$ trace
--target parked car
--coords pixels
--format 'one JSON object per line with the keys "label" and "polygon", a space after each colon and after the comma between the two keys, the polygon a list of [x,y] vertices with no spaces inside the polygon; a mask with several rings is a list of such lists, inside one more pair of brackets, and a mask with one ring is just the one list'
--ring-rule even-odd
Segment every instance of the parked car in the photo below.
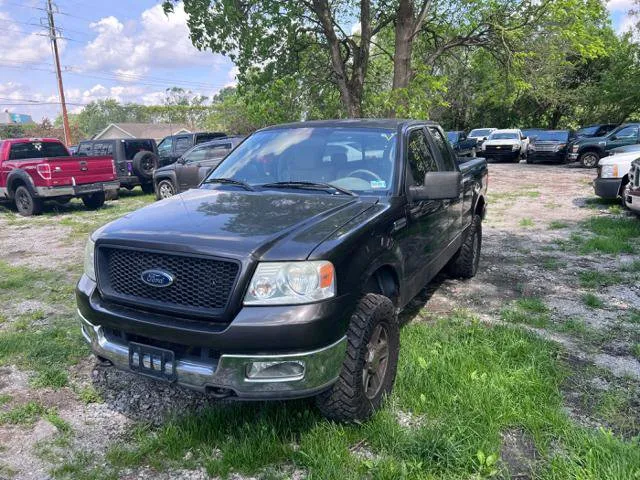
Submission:
{"label": "parked car", "polygon": [[467,157],[465,156],[475,157],[477,152],[477,140],[474,138],[468,138],[464,131],[450,131],[446,132],[448,140],[456,153],[460,157]]}
{"label": "parked car", "polygon": [[[99,358],[112,362],[116,367],[231,399],[283,399],[315,396],[322,414],[339,421],[367,420],[394,386],[400,340],[397,314],[447,264],[453,276],[472,278],[478,269],[482,242],[482,221],[486,212],[487,167],[484,159],[472,159],[459,166],[442,129],[432,122],[396,120],[311,121],[277,126],[255,132],[231,152],[201,186],[155,205],[148,206],[102,227],[87,241],[85,271],[77,286],[77,302],[83,335]],[[361,150],[358,158],[349,161],[346,146]]]}
{"label": "parked car", "polygon": [[528,150],[529,141],[519,129],[506,129],[502,130],[495,130],[482,145],[482,155],[488,160],[504,160],[518,162],[523,158],[525,158]]}
{"label": "parked car", "polygon": [[604,137],[616,128],[619,124],[595,124],[593,125],[585,126],[576,131],[576,136],[579,138]]}
{"label": "parked car", "polygon": [[480,128],[478,129],[474,129],[468,134],[467,138],[472,140],[476,140],[477,148],[481,146],[484,141],[488,138],[490,134],[498,129],[495,128]]}
{"label": "parked car", "polygon": [[521,129],[522,133],[525,137],[529,138],[530,141],[534,138],[541,132],[545,131],[545,129],[539,128],[528,128],[526,129]]}
{"label": "parked car", "polygon": [[19,138],[0,141],[0,197],[13,201],[20,215],[27,216],[40,214],[45,200],[67,201],[74,197],[80,197],[87,208],[100,208],[105,202],[105,192],[119,189],[119,184],[112,159],[106,156],[94,156],[82,158],[71,156],[65,146],[59,140],[52,138]]}
{"label": "parked car", "polygon": [[242,141],[244,137],[234,136],[208,142],[197,145],[189,150],[174,163],[160,168],[154,172],[153,181],[157,200],[164,199],[198,186],[203,179],[214,169],[215,169],[225,156]]}
{"label": "parked car", "polygon": [[527,163],[531,164],[535,163],[544,162],[565,163],[568,153],[568,147],[575,139],[574,134],[568,130],[540,130],[530,137],[530,142],[527,157]]}
{"label": "parked car", "polygon": [[119,181],[121,186],[130,190],[139,185],[145,193],[153,193],[153,173],[159,164],[155,139],[129,139],[87,140],[79,143],[77,156],[98,155],[111,156],[115,163]]}
{"label": "parked car", "polygon": [[623,194],[629,181],[628,175],[632,162],[640,157],[640,152],[627,152],[618,154],[601,159],[597,171],[597,177],[593,182],[595,194],[603,198],[609,199],[624,198]]}
{"label": "parked car", "polygon": [[607,156],[610,150],[623,146],[632,145],[640,143],[639,132],[640,123],[632,123],[622,125],[607,135],[602,137],[580,138],[574,142],[568,159],[573,161],[578,160],[584,167],[594,168],[597,166],[600,159]]}
{"label": "parked car", "polygon": [[623,195],[623,204],[632,211],[638,215],[640,215],[640,159],[632,161],[628,175],[629,180]]}
{"label": "parked car", "polygon": [[198,132],[196,133],[186,133],[168,136],[163,139],[158,145],[159,166],[165,166],[173,163],[185,153],[189,149],[198,144],[227,136],[224,132]]}
{"label": "parked car", "polygon": [[615,148],[609,151],[609,156],[618,154],[622,153],[635,152],[640,152],[640,144],[636,144],[632,145],[629,145]]}

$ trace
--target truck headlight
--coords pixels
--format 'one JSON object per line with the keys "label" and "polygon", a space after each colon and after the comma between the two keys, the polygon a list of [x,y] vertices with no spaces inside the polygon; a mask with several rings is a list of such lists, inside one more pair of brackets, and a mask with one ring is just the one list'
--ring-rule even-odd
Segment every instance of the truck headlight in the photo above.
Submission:
{"label": "truck headlight", "polygon": [[578,153],[579,150],[579,146],[578,145],[574,145],[572,148],[572,152],[574,153]]}
{"label": "truck headlight", "polygon": [[562,149],[566,147],[566,144],[559,144],[555,147],[555,151],[558,152],[562,150]]}
{"label": "truck headlight", "polygon": [[85,247],[84,270],[85,275],[89,278],[95,282],[96,281],[95,264],[95,243],[90,237],[87,242]]}
{"label": "truck headlight", "polygon": [[618,166],[616,165],[606,165],[601,167],[601,178],[618,178]]}
{"label": "truck headlight", "polygon": [[512,147],[512,151],[516,151],[520,149],[520,145],[514,144]]}
{"label": "truck headlight", "polygon": [[259,264],[252,278],[244,300],[244,305],[304,304],[330,298],[335,296],[335,271],[332,263],[325,261],[305,261],[301,262],[271,262]]}
{"label": "truck headlight", "polygon": [[487,146],[485,146],[487,145],[483,143],[481,147],[482,151],[486,151]]}

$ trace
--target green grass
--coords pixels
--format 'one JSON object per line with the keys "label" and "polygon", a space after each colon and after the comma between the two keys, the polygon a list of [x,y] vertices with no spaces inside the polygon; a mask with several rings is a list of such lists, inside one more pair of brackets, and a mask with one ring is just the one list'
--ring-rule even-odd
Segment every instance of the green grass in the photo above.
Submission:
{"label": "green grass", "polygon": [[573,237],[579,244],[580,252],[584,254],[597,252],[613,254],[626,253],[633,253],[637,250],[638,240],[640,237],[640,223],[634,218],[621,218],[605,216],[590,217],[582,226],[594,235],[587,237]]}
{"label": "green grass", "polygon": [[524,218],[519,221],[519,225],[524,228],[530,228],[535,226],[535,225],[534,221],[530,218]]}
{"label": "green grass", "polygon": [[550,222],[548,228],[551,230],[556,230],[568,228],[568,223],[563,221],[555,220]]}
{"label": "green grass", "polygon": [[585,305],[590,308],[601,308],[604,304],[604,302],[599,297],[592,293],[587,293],[582,296],[582,300]]}
{"label": "green grass", "polygon": [[4,424],[23,425],[32,425],[43,415],[47,413],[47,408],[36,402],[28,402],[28,403],[14,407],[14,408],[4,412],[0,412],[0,425]]}
{"label": "green grass", "polygon": [[580,285],[585,288],[594,288],[611,286],[624,282],[624,277],[617,272],[606,272],[595,270],[585,271],[579,273],[579,277]]}
{"label": "green grass", "polygon": [[515,200],[521,198],[539,198],[541,194],[536,190],[517,190],[513,192],[499,193],[489,192],[488,196],[490,201],[493,202],[511,200]]}
{"label": "green grass", "polygon": [[[448,319],[431,324],[413,324],[403,328],[401,357],[395,391],[387,406],[370,421],[361,425],[340,425],[323,420],[308,402],[218,405],[196,413],[187,412],[156,428],[141,425],[132,432],[130,437],[109,448],[104,465],[83,454],[72,458],[53,473],[59,478],[117,478],[125,469],[145,465],[158,470],[204,467],[209,475],[226,477],[232,472],[248,475],[264,475],[278,465],[291,464],[320,479],[400,478],[417,479],[481,478],[490,475],[495,468],[491,460],[499,458],[501,431],[517,428],[530,434],[542,459],[539,478],[631,478],[640,465],[640,449],[632,442],[626,442],[603,431],[589,431],[573,424],[563,412],[560,386],[566,371],[557,361],[558,347],[521,330],[500,326],[486,326],[468,319]],[[397,408],[425,419],[417,428],[403,428],[397,423],[394,412]],[[540,312],[546,308],[536,299],[525,299],[519,306]],[[374,455],[372,459],[360,458],[350,451],[356,445],[362,445]]]}
{"label": "green grass", "polygon": [[625,321],[632,324],[640,324],[640,310],[638,309],[633,309],[621,316],[621,320]]}
{"label": "green grass", "polygon": [[501,310],[501,317],[503,321],[516,324],[524,324],[539,328],[547,327],[550,322],[549,309],[540,298],[533,297],[519,299],[509,305]]}
{"label": "green grass", "polygon": [[566,263],[558,260],[557,258],[551,257],[545,257],[542,261],[542,265],[544,269],[551,270],[557,270],[567,265],[566,264]]}
{"label": "green grass", "polygon": [[632,355],[637,359],[640,360],[640,343],[637,343],[632,346],[631,351]]}

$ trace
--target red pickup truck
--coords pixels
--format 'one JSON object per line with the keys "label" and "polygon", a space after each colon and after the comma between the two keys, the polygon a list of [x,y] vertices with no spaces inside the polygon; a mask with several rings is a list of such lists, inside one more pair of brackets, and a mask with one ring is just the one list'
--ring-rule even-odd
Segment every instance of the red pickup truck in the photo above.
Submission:
{"label": "red pickup truck", "polygon": [[75,197],[80,197],[87,208],[99,208],[104,204],[106,191],[119,189],[119,183],[111,156],[73,157],[59,140],[51,138],[20,138],[0,140],[0,199],[7,199],[14,202],[19,213],[24,216],[36,215],[41,213],[44,201],[49,199],[63,202]]}

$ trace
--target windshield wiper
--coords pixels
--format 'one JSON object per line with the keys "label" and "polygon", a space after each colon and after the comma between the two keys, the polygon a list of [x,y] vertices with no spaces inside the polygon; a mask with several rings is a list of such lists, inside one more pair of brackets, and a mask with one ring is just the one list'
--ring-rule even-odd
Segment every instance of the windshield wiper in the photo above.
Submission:
{"label": "windshield wiper", "polygon": [[327,190],[331,189],[342,194],[352,196],[358,196],[355,193],[347,189],[343,188],[327,183],[316,182],[300,181],[285,181],[281,182],[268,183],[260,186],[264,188],[297,188],[304,189]]}
{"label": "windshield wiper", "polygon": [[243,188],[250,191],[256,191],[253,187],[247,183],[242,181],[229,178],[211,178],[202,182],[202,184],[211,184],[215,183],[235,185]]}

